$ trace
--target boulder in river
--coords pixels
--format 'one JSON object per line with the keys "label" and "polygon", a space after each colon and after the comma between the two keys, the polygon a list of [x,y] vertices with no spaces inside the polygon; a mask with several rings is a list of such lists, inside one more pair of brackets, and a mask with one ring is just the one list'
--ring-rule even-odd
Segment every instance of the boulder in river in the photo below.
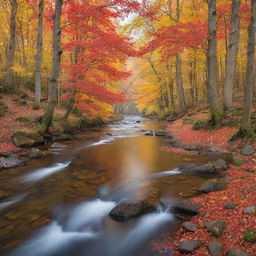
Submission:
{"label": "boulder in river", "polygon": [[217,172],[216,167],[212,164],[203,164],[205,165],[193,166],[194,165],[180,167],[180,170],[185,173],[196,174],[216,174]]}
{"label": "boulder in river", "polygon": [[183,202],[181,201],[173,205],[172,209],[175,214],[188,215],[193,216],[199,214],[199,210],[201,206],[201,205],[188,202]]}
{"label": "boulder in river", "polygon": [[226,188],[226,184],[216,181],[208,181],[204,183],[199,187],[198,192],[205,193],[207,193],[217,191],[224,190]]}
{"label": "boulder in river", "polygon": [[0,162],[0,170],[12,168],[22,166],[26,163],[25,162],[19,159],[12,157],[8,157],[10,158],[1,159]]}
{"label": "boulder in river", "polygon": [[125,221],[130,219],[136,217],[153,212],[156,210],[155,206],[151,205],[151,204],[144,200],[130,200],[128,201],[124,201],[119,203],[109,214],[112,219],[119,221]]}
{"label": "boulder in river", "polygon": [[184,240],[180,242],[178,246],[178,250],[183,253],[190,253],[194,251],[196,249],[200,247],[201,243],[201,241],[199,240]]}
{"label": "boulder in river", "polygon": [[224,255],[229,256],[251,256],[251,255],[247,253],[240,250],[241,249],[233,248],[229,248],[226,254]]}
{"label": "boulder in river", "polygon": [[210,221],[205,224],[205,226],[209,232],[213,233],[215,235],[213,236],[220,237],[223,233],[224,231],[226,226],[226,222],[222,220],[212,220],[214,221]]}
{"label": "boulder in river", "polygon": [[219,160],[215,161],[214,165],[216,169],[216,170],[221,171],[227,170],[228,168],[228,164],[226,163],[227,162],[221,159],[217,159]]}
{"label": "boulder in river", "polygon": [[33,148],[29,154],[28,156],[31,158],[40,158],[45,156],[46,154],[40,150],[36,148]]}
{"label": "boulder in river", "polygon": [[213,241],[209,243],[208,246],[209,251],[210,255],[211,256],[219,256],[224,247],[222,243],[218,241]]}
{"label": "boulder in river", "polygon": [[14,143],[17,147],[31,147],[40,145],[44,144],[44,138],[36,132],[34,131],[22,130],[18,130],[16,131],[15,131],[12,137],[12,139]]}

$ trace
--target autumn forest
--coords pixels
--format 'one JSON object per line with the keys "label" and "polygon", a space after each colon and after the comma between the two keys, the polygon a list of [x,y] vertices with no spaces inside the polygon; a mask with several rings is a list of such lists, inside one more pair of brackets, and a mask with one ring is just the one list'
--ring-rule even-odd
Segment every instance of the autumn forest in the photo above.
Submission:
{"label": "autumn forest", "polygon": [[0,0],[0,216],[0,255],[7,256],[168,256],[178,256],[186,254],[201,256],[256,256],[256,145],[255,141],[256,133],[256,0]]}

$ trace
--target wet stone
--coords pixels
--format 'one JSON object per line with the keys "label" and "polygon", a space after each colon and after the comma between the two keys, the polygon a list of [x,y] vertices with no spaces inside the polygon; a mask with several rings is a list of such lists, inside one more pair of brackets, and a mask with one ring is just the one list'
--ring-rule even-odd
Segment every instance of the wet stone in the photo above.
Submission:
{"label": "wet stone", "polygon": [[213,241],[209,243],[208,247],[210,255],[211,256],[219,256],[224,247],[223,244],[217,241]]}
{"label": "wet stone", "polygon": [[256,206],[249,206],[245,208],[244,211],[245,214],[256,214]]}
{"label": "wet stone", "polygon": [[228,249],[228,250],[226,254],[226,256],[251,256],[251,255],[236,248],[232,248]]}
{"label": "wet stone", "polygon": [[219,237],[222,235],[226,226],[226,222],[222,220],[212,220],[214,221],[210,221],[205,224],[205,226],[209,232],[213,233],[214,236]]}
{"label": "wet stone", "polygon": [[184,222],[182,225],[182,226],[186,231],[191,232],[195,232],[197,229],[197,225],[195,223],[191,222]]}
{"label": "wet stone", "polygon": [[198,191],[202,193],[207,193],[217,191],[224,190],[226,187],[226,185],[219,182],[211,181],[203,183],[199,188]]}
{"label": "wet stone", "polygon": [[235,209],[237,204],[234,202],[227,202],[224,206],[225,209]]}
{"label": "wet stone", "polygon": [[201,243],[201,241],[199,240],[183,240],[185,241],[181,241],[178,246],[178,250],[183,253],[190,253],[194,251],[196,249],[200,247]]}
{"label": "wet stone", "polygon": [[201,206],[201,205],[188,202],[179,202],[175,204],[172,209],[174,213],[178,214],[187,215],[191,215],[193,216],[199,214],[199,210]]}
{"label": "wet stone", "polygon": [[254,147],[252,145],[248,144],[244,146],[241,150],[241,154],[245,156],[249,156],[255,153]]}

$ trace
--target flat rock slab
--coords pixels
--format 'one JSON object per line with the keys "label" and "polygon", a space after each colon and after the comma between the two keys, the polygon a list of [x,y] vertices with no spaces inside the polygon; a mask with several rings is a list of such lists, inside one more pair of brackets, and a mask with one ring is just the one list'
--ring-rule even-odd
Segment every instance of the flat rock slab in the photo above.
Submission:
{"label": "flat rock slab", "polygon": [[236,248],[232,248],[228,249],[228,250],[226,254],[226,256],[251,256],[251,255]]}
{"label": "flat rock slab", "polygon": [[212,220],[214,221],[210,221],[206,223],[205,222],[205,226],[209,232],[213,233],[214,236],[219,237],[223,234],[224,231],[226,226],[226,222],[222,220]]}
{"label": "flat rock slab", "polygon": [[21,166],[25,165],[25,161],[23,161],[19,159],[12,157],[8,157],[10,158],[7,158],[0,160],[0,170],[12,168]]}
{"label": "flat rock slab", "polygon": [[136,217],[153,212],[156,210],[156,207],[144,200],[137,200],[131,201],[133,200],[129,201],[125,201],[118,204],[109,214],[112,219],[119,221],[125,221],[130,219]]}
{"label": "flat rock slab", "polygon": [[178,250],[183,253],[190,253],[194,251],[196,249],[200,247],[201,243],[201,241],[199,240],[183,240],[185,241],[181,241],[178,246]]}
{"label": "flat rock slab", "polygon": [[195,232],[197,229],[197,225],[195,223],[191,222],[186,222],[182,223],[182,226],[186,231],[191,232]]}
{"label": "flat rock slab", "polygon": [[226,185],[216,181],[209,181],[204,183],[199,187],[198,192],[205,193],[213,192],[222,190],[226,189]]}
{"label": "flat rock slab", "polygon": [[211,256],[219,256],[224,247],[223,244],[217,241],[213,241],[209,243],[208,246],[209,251],[210,255]]}
{"label": "flat rock slab", "polygon": [[201,207],[201,205],[188,202],[182,202],[182,201],[173,205],[172,209],[174,213],[184,215],[189,215],[193,216],[199,214],[199,210]]}

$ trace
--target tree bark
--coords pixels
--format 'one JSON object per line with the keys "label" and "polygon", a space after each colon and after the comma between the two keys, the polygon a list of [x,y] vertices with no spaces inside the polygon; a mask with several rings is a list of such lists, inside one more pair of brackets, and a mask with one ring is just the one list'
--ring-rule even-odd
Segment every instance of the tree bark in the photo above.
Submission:
{"label": "tree bark", "polygon": [[13,70],[15,53],[16,43],[16,18],[18,6],[17,0],[12,0],[11,3],[11,9],[10,26],[10,30],[9,43],[7,57],[7,64],[5,82],[5,89],[6,91],[11,90],[13,90]]}
{"label": "tree bark", "polygon": [[185,109],[185,99],[183,83],[182,71],[181,64],[181,55],[182,54],[178,53],[176,55],[176,84],[177,90],[178,106],[178,110],[179,112],[183,112]]}
{"label": "tree bark", "polygon": [[[183,84],[182,68],[181,59],[181,53],[176,53],[176,84],[177,92],[178,106],[178,110],[179,112],[183,112],[185,109],[185,96]],[[180,20],[180,16],[181,10],[180,0],[177,0],[176,9],[176,23],[178,24]]]}
{"label": "tree bark", "polygon": [[244,94],[244,103],[243,114],[241,124],[239,137],[251,137],[255,134],[251,128],[251,123],[250,116],[252,103],[253,89],[255,81],[255,49],[256,39],[255,41],[256,33],[256,0],[251,0],[251,16],[250,23],[248,28],[248,32],[247,55],[247,67],[245,79]]}
{"label": "tree bark", "polygon": [[208,38],[207,61],[207,89],[208,99],[211,115],[211,120],[212,125],[216,125],[220,123],[221,119],[221,115],[220,110],[218,105],[217,84],[217,37],[216,32],[217,28],[216,23],[216,17],[217,13],[216,8],[216,0],[208,0]]}
{"label": "tree bark", "polygon": [[46,111],[42,122],[40,131],[44,133],[48,130],[52,123],[52,121],[54,113],[54,109],[56,104],[57,84],[59,76],[60,68],[60,63],[62,51],[61,48],[61,18],[63,1],[61,0],[56,0],[55,9],[54,19],[53,38],[53,56],[50,81],[48,85],[48,102]]}
{"label": "tree bark", "polygon": [[41,74],[42,60],[43,40],[43,22],[44,4],[44,0],[40,0],[39,2],[38,11],[38,22],[37,41],[37,51],[36,58],[35,77],[35,94],[34,109],[38,109],[40,107],[41,97]]}
{"label": "tree bark", "polygon": [[236,68],[236,63],[238,52],[239,39],[240,29],[240,4],[241,0],[233,0],[232,3],[231,25],[231,29],[229,37],[229,41],[227,53],[227,57],[226,70],[224,86],[224,109],[228,109],[232,108],[233,98],[233,93],[234,83]]}

